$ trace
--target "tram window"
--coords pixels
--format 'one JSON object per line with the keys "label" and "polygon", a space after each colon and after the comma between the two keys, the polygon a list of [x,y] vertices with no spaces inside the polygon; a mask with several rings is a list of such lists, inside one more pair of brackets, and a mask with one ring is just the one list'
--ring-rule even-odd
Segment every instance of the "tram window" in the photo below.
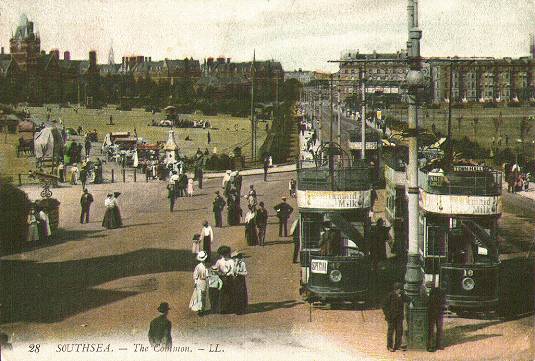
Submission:
{"label": "tram window", "polygon": [[426,255],[430,257],[446,257],[446,234],[444,230],[440,227],[436,226],[428,226],[427,229]]}
{"label": "tram window", "polygon": [[321,234],[323,218],[323,215],[319,214],[304,214],[301,216],[302,224],[302,248],[319,248],[319,245]]}

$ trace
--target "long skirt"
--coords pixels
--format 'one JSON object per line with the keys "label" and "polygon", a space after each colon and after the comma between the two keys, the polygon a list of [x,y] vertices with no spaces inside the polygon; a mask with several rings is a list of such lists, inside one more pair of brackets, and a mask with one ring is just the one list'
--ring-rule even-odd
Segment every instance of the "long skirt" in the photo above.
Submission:
{"label": "long skirt", "polygon": [[232,276],[221,276],[222,281],[223,285],[220,291],[220,301],[219,305],[221,314],[229,314],[235,312],[235,278]]}
{"label": "long skirt", "polygon": [[204,236],[203,239],[203,250],[206,252],[207,256],[207,262],[210,262],[211,256],[211,240],[210,236]]}
{"label": "long skirt", "polygon": [[39,228],[37,223],[33,223],[29,225],[28,235],[27,240],[28,242],[37,241],[39,240]]}
{"label": "long skirt", "polygon": [[254,222],[250,222],[246,224],[245,229],[245,233],[247,244],[247,245],[252,246],[254,246],[258,244],[258,240],[257,231]]}
{"label": "long skirt", "polygon": [[122,224],[120,217],[120,213],[118,219],[116,211],[117,207],[112,207],[114,208],[107,208],[102,222],[102,225],[104,228],[111,229],[119,228]]}
{"label": "long skirt", "polygon": [[239,275],[234,279],[235,291],[235,313],[239,315],[245,314],[247,309],[248,299],[246,283],[245,276]]}
{"label": "long skirt", "polygon": [[116,223],[117,223],[120,228],[123,224],[122,223],[122,219],[119,208],[118,207],[114,207],[112,208]]}
{"label": "long skirt", "polygon": [[227,216],[228,225],[231,226],[235,225],[236,220],[235,213],[236,211],[234,207],[228,207],[228,218]]}
{"label": "long skirt", "polygon": [[189,307],[192,311],[197,312],[203,312],[210,309],[208,291],[208,289],[204,290],[203,291],[200,287],[196,286],[193,291],[193,292],[192,296],[190,300]]}

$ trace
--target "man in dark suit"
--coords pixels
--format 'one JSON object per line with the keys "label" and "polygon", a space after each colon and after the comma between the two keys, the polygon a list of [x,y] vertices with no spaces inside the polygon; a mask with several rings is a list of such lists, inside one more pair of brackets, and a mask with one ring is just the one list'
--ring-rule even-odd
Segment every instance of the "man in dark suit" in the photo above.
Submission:
{"label": "man in dark suit", "polygon": [[172,343],[171,330],[172,324],[167,318],[168,311],[170,310],[168,302],[162,302],[158,308],[158,311],[162,314],[151,321],[148,335],[151,346],[162,346],[166,348],[172,347]]}
{"label": "man in dark suit", "polygon": [[[443,349],[441,341],[443,332],[443,316],[446,300],[445,291],[439,287],[434,287],[434,284],[430,284],[431,288],[428,299],[428,329],[429,331],[428,336],[427,351],[432,352],[438,349]],[[436,338],[433,346],[433,338]]]}
{"label": "man in dark suit", "polygon": [[216,196],[213,202],[213,209],[215,221],[215,227],[221,228],[222,226],[222,212],[226,203],[222,196],[221,196],[219,191],[215,191]]}
{"label": "man in dark suit", "polygon": [[258,230],[258,235],[259,245],[264,246],[265,244],[265,239],[266,231],[267,227],[268,215],[267,211],[264,206],[264,202],[260,202],[259,207],[256,211],[256,222]]}
{"label": "man in dark suit", "polygon": [[94,200],[92,195],[89,193],[87,188],[84,188],[83,193],[80,200],[81,208],[80,223],[83,224],[85,218],[85,223],[89,223],[90,208],[91,204]]}
{"label": "man in dark suit", "polygon": [[[394,290],[389,293],[383,304],[383,311],[388,324],[387,341],[387,347],[389,351],[393,352],[400,348],[402,339],[404,314],[404,303],[409,301],[408,296],[403,292],[401,283],[396,282],[394,285]],[[395,331],[395,342],[393,342],[393,337]]]}
{"label": "man in dark suit", "polygon": [[287,222],[289,217],[293,211],[293,209],[290,205],[286,203],[286,197],[282,197],[282,202],[278,204],[274,207],[275,211],[276,211],[277,217],[279,220],[279,237],[283,237],[283,228],[284,230],[284,237],[288,237],[287,226]]}

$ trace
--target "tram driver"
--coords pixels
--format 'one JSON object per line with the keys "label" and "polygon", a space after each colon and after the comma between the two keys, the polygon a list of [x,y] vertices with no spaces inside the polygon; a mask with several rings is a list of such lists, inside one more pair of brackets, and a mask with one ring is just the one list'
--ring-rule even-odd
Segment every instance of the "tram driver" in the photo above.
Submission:
{"label": "tram driver", "polygon": [[341,233],[338,229],[333,229],[330,221],[325,221],[323,224],[323,231],[321,235],[320,242],[320,256],[338,256],[342,255],[342,246]]}

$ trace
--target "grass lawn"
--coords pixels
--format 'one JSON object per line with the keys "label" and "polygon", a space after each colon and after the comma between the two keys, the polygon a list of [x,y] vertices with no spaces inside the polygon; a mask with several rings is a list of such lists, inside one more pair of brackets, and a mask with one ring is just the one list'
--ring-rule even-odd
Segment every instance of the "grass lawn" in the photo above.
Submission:
{"label": "grass lawn", "polygon": [[[153,118],[157,122],[165,118],[165,113],[157,113],[153,116],[150,112],[146,112],[142,109],[134,109],[130,111],[118,111],[112,106],[98,110],[81,108],[77,112],[72,108],[61,108],[52,104],[51,119],[62,119],[66,127],[77,129],[80,125],[86,130],[97,129],[99,141],[102,141],[106,133],[128,131],[132,134],[135,128],[139,137],[146,139],[151,143],[166,141],[170,128],[149,126]],[[191,157],[199,147],[204,151],[207,147],[211,153],[217,147],[217,153],[230,153],[235,146],[242,146],[242,151],[246,158],[251,158],[251,131],[250,120],[246,118],[233,117],[226,115],[209,116],[193,114],[185,116],[193,120],[209,120],[213,129],[201,129],[195,128],[175,129],[175,139],[184,154]],[[6,144],[4,144],[4,134],[0,134],[0,173],[14,174],[27,171],[33,167],[33,159],[16,158],[15,147],[18,137],[14,135],[8,135]],[[47,116],[46,107],[29,107],[30,115],[37,120],[46,120]],[[259,149],[266,137],[265,123],[259,123],[257,130],[257,145]],[[211,137],[211,144],[207,145],[207,134],[209,130]],[[113,116],[114,126],[108,125],[110,116]],[[191,141],[184,140],[188,135]]]}
{"label": "grass lawn", "polygon": [[[503,139],[502,146],[505,146],[505,137],[508,136],[509,140],[509,147],[515,149],[520,146],[517,141],[520,137],[520,122],[524,116],[535,115],[535,107],[523,107],[515,108],[511,107],[497,108],[490,108],[474,107],[476,108],[456,109],[452,109],[452,132],[454,138],[459,139],[466,136],[472,140],[476,137],[478,143],[487,148],[492,148],[492,136],[497,140],[500,135]],[[439,109],[422,109],[420,115],[419,119],[423,127],[430,130],[434,123],[437,130],[444,134],[447,134],[447,127],[448,111],[446,107]],[[531,121],[531,128],[526,138],[526,143],[531,143],[526,146],[526,150],[535,156],[535,145],[531,142],[535,141],[535,121]],[[382,113],[406,121],[407,117],[407,110],[387,110]],[[499,117],[501,112],[503,123],[497,134],[494,124],[494,119]],[[479,122],[474,126],[473,118],[478,118]],[[462,117],[461,123],[457,120]]]}

